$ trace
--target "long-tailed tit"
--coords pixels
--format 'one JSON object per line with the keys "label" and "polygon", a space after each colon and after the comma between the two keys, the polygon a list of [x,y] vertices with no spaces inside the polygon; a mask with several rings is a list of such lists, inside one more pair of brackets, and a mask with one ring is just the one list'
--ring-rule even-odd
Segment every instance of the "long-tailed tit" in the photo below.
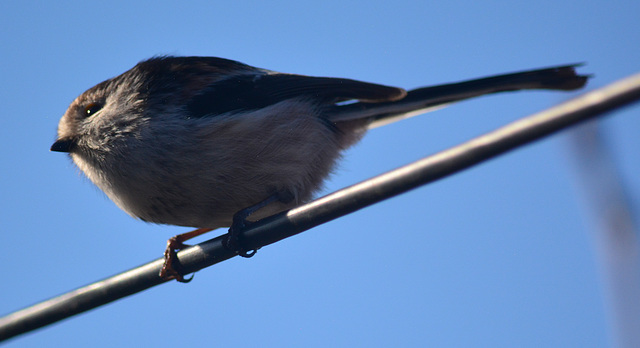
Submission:
{"label": "long-tailed tit", "polygon": [[[170,57],[166,56],[142,61],[130,70],[89,89],[73,101],[59,123],[58,137],[50,150],[69,153],[76,165],[121,208],[131,215],[147,222],[196,227],[195,231],[172,238],[165,253],[167,260],[161,276],[185,280],[172,268],[176,249],[183,247],[182,241],[215,228],[230,226],[236,231],[249,215],[257,219],[288,209],[310,199],[330,173],[341,152],[359,140],[369,128],[426,111],[431,108],[485,94],[526,89],[575,90],[586,84],[587,77],[577,75],[571,65],[496,76],[463,82],[411,90],[339,78],[314,77],[281,73],[257,68],[231,60],[209,57]],[[249,256],[234,239],[234,233],[230,232],[229,243],[241,254]]]}

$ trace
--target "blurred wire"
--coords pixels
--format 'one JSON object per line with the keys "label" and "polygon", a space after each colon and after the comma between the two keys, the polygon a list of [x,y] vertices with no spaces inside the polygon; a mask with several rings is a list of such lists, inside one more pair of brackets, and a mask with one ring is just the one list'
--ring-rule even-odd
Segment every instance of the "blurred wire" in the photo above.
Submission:
{"label": "blurred wire", "polygon": [[638,221],[633,212],[632,203],[616,165],[601,128],[597,122],[591,122],[577,128],[571,133],[572,147],[578,167],[579,180],[590,212],[589,217],[595,221],[594,239],[603,281],[612,336],[615,347],[640,347],[640,249]]}
{"label": "blurred wire", "polygon": [[[452,148],[331,194],[291,210],[264,219],[250,225],[241,235],[243,242],[248,249],[256,249],[276,242],[357,210],[457,172],[582,121],[595,117],[640,99],[640,73],[541,112],[517,121]],[[70,292],[0,318],[0,341],[31,331],[165,282],[158,276],[163,260],[159,259],[142,266]],[[236,256],[222,246],[221,236],[181,251],[178,255],[183,272],[187,274]]]}

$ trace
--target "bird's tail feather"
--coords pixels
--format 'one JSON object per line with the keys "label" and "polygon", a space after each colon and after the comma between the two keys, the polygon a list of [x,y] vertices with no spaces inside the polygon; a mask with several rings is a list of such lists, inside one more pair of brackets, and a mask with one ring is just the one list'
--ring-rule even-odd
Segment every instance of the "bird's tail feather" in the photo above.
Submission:
{"label": "bird's tail feather", "polygon": [[574,69],[582,64],[575,64],[494,76],[455,83],[419,88],[409,91],[406,97],[398,101],[377,103],[360,102],[343,105],[336,105],[329,121],[336,122],[367,118],[371,119],[370,128],[375,127],[436,109],[458,101],[493,93],[531,89],[550,90],[562,90],[569,91],[582,88],[590,76],[586,75],[578,75]]}

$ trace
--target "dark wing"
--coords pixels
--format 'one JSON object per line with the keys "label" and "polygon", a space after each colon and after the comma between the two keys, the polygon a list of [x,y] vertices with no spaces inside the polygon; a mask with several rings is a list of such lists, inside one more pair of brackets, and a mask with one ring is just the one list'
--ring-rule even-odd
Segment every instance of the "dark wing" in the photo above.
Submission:
{"label": "dark wing", "polygon": [[347,100],[358,100],[364,102],[381,102],[397,100],[403,98],[406,94],[404,89],[339,78],[314,77],[299,75],[274,73],[276,74],[242,74],[218,81],[205,88],[203,92],[194,96],[186,106],[190,117],[203,117],[219,115],[226,113],[253,110],[266,107],[288,99],[306,97],[316,100],[321,103],[335,103]]}

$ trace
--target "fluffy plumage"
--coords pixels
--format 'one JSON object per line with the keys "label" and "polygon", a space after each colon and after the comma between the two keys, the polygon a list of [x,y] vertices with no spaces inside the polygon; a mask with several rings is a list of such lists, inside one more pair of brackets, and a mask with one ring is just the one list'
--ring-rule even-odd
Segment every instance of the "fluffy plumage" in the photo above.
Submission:
{"label": "fluffy plumage", "polygon": [[[142,62],[123,74],[98,84],[75,99],[60,121],[57,140],[51,148],[55,151],[69,152],[77,166],[121,208],[133,216],[149,222],[207,228],[229,226],[235,213],[275,194],[289,198],[268,205],[251,217],[260,218],[292,207],[311,198],[331,171],[342,150],[358,141],[371,124],[383,122],[440,105],[484,94],[523,89],[554,89],[569,90],[582,87],[588,77],[575,75],[573,65],[504,75],[454,84],[423,88],[407,92],[402,89],[346,79],[303,76],[279,73],[220,58],[200,57],[157,57]],[[342,104],[350,99],[358,102]]]}

